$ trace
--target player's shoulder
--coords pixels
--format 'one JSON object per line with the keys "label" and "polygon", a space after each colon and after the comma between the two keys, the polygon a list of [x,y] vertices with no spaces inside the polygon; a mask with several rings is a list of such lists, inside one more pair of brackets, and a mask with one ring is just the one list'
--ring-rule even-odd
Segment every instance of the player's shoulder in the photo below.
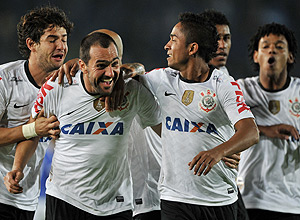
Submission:
{"label": "player's shoulder", "polygon": [[291,83],[297,85],[295,86],[299,86],[300,84],[300,78],[298,77],[292,76],[291,79]]}
{"label": "player's shoulder", "polygon": [[3,78],[7,78],[11,77],[11,76],[16,74],[16,72],[24,72],[25,70],[24,63],[25,65],[26,60],[16,60],[18,61],[14,61],[10,62],[0,65],[0,76]]}
{"label": "player's shoulder", "polygon": [[258,85],[258,76],[252,76],[254,77],[251,77],[241,78],[236,81],[243,87],[254,87]]}
{"label": "player's shoulder", "polygon": [[180,72],[176,70],[169,67],[165,68],[156,68],[148,72],[146,72],[146,76],[148,74],[152,75],[157,74],[157,76],[162,76],[158,74],[165,74],[169,76],[174,76],[174,77],[178,75],[179,73]]}

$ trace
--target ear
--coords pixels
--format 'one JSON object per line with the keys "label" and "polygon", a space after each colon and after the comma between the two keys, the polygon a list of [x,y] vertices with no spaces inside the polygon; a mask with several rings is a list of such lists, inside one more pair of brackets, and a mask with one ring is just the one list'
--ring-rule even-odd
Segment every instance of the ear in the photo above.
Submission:
{"label": "ear", "polygon": [[29,50],[34,51],[35,51],[35,48],[36,44],[31,38],[27,38],[26,40],[26,44]]}
{"label": "ear", "polygon": [[189,45],[189,55],[191,55],[195,56],[199,48],[198,44],[195,42],[190,44]]}
{"label": "ear", "polygon": [[255,50],[253,54],[253,59],[254,63],[258,63],[258,51]]}
{"label": "ear", "polygon": [[83,60],[79,59],[78,64],[79,62],[79,67],[84,74],[88,73],[87,72],[87,66]]}
{"label": "ear", "polygon": [[294,61],[294,57],[292,53],[290,52],[289,51],[289,55],[287,61],[290,65],[291,64],[294,63],[295,59]]}

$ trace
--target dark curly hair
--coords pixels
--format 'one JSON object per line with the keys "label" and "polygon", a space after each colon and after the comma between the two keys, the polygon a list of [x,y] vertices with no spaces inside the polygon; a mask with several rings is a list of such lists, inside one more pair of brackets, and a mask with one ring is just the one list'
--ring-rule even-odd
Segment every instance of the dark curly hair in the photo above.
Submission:
{"label": "dark curly hair", "polygon": [[230,24],[225,15],[222,13],[213,9],[206,9],[205,11],[200,14],[205,17],[213,23],[215,24],[213,25],[226,25],[230,26]]}
{"label": "dark curly hair", "polygon": [[21,17],[20,21],[17,26],[18,40],[18,45],[20,54],[26,59],[28,59],[30,55],[30,51],[26,44],[26,39],[29,38],[35,42],[39,44],[41,36],[45,33],[45,29],[56,26],[65,28],[68,35],[69,35],[73,28],[73,23],[69,20],[64,12],[60,9],[56,7],[48,6],[38,7],[28,12],[23,16]]}
{"label": "dark curly hair", "polygon": [[189,12],[179,14],[179,20],[181,23],[183,32],[186,38],[186,45],[195,42],[198,44],[199,48],[197,54],[202,58],[208,63],[211,59],[217,50],[218,46],[218,38],[217,31],[213,23],[204,17],[200,15]]}
{"label": "dark curly hair", "polygon": [[[259,64],[255,63],[254,64],[253,55],[255,51],[258,51],[258,47],[260,39],[265,36],[269,36],[269,34],[279,35],[283,35],[286,39],[288,43],[288,48],[290,53],[291,52],[294,58],[296,58],[297,50],[297,44],[296,39],[293,32],[290,30],[284,25],[273,22],[274,23],[266,24],[264,25],[259,27],[257,32],[255,34],[250,40],[250,42],[248,46],[249,57],[251,62],[254,67],[254,70],[257,71],[259,70]],[[295,62],[293,63],[289,63],[287,64],[287,68],[288,74],[290,71],[293,67]]]}

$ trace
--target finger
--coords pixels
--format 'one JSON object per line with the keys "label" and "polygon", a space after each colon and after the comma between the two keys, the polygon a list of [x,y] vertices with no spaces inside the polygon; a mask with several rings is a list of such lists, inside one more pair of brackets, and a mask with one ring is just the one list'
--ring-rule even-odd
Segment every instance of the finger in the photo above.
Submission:
{"label": "finger", "polygon": [[234,165],[234,164],[228,162],[224,162],[226,166],[233,169],[237,169],[238,165]]}
{"label": "finger", "polygon": [[61,131],[60,129],[51,129],[53,130],[49,130],[49,132],[48,132],[50,136],[54,136],[54,137],[59,135]]}
{"label": "finger", "polygon": [[58,75],[59,71],[59,69],[54,71],[53,72],[52,76],[50,76],[51,78],[52,83],[54,81],[55,81]]}
{"label": "finger", "polygon": [[207,175],[215,164],[213,161],[210,161],[206,167],[206,168],[203,174],[204,176]]}
{"label": "finger", "polygon": [[60,84],[61,85],[63,81],[63,78],[66,72],[65,67],[66,65],[65,64],[59,68],[58,75],[58,84]]}
{"label": "finger", "polygon": [[42,108],[37,117],[37,118],[44,117],[44,108]]}
{"label": "finger", "polygon": [[298,131],[294,128],[291,130],[291,134],[294,139],[299,140],[299,135]]}
{"label": "finger", "polygon": [[79,68],[78,62],[76,62],[72,67],[70,73],[72,77],[73,75],[73,78],[76,74]]}
{"label": "finger", "polygon": [[204,168],[203,167],[204,164],[203,164],[205,160],[206,159],[202,156],[203,157],[200,157],[198,161],[197,161],[195,166],[194,169],[194,175],[197,175],[198,171],[199,173],[202,168],[202,172]]}

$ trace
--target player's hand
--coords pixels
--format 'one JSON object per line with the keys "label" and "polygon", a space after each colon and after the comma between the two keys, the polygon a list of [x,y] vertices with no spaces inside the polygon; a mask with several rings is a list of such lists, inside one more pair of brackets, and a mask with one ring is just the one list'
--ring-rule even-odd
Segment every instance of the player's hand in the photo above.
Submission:
{"label": "player's hand", "polygon": [[288,140],[291,135],[294,139],[299,140],[299,133],[296,128],[290,125],[284,124],[276,124],[278,125],[268,126],[258,126],[259,129],[262,134],[270,138],[278,138],[286,140]]}
{"label": "player's hand", "polygon": [[121,106],[124,97],[124,93],[125,83],[122,74],[120,73],[118,80],[117,79],[116,84],[112,92],[109,96],[105,97],[105,108],[107,112],[111,112],[112,111],[117,110],[118,107]]}
{"label": "player's hand", "polygon": [[189,168],[191,171],[194,167],[194,175],[198,175],[199,176],[203,174],[203,175],[207,175],[215,164],[219,162],[222,158],[223,156],[221,152],[216,148],[213,148],[213,149],[206,151],[201,151],[198,155],[194,157],[192,161],[188,163]]}
{"label": "player's hand", "polygon": [[6,187],[9,192],[14,194],[18,194],[23,192],[23,188],[19,185],[19,183],[24,177],[24,175],[22,171],[18,170],[13,170],[9,172],[8,172],[4,178],[4,183]]}
{"label": "player's hand", "polygon": [[60,132],[59,125],[60,124],[56,117],[54,115],[48,118],[47,119],[44,115],[44,107],[40,112],[35,122],[35,130],[37,135],[41,137],[45,137],[49,136],[54,139],[57,139],[59,135]]}
{"label": "player's hand", "polygon": [[227,166],[230,168],[237,169],[239,164],[240,158],[240,154],[242,153],[238,153],[236,154],[235,154],[225,157],[222,158],[222,160],[225,164]]}
{"label": "player's hand", "polygon": [[145,74],[145,68],[143,64],[137,63],[126,63],[121,66],[121,70],[123,71],[124,75],[124,79],[132,78],[138,75],[142,75]]}
{"label": "player's hand", "polygon": [[72,77],[74,77],[79,69],[78,58],[76,58],[70,60],[64,64],[57,70],[52,72],[46,79],[47,80],[51,78],[51,81],[55,81],[58,76],[58,83],[61,84],[62,84],[64,76],[65,74],[68,81],[69,82],[67,83],[72,84]]}

